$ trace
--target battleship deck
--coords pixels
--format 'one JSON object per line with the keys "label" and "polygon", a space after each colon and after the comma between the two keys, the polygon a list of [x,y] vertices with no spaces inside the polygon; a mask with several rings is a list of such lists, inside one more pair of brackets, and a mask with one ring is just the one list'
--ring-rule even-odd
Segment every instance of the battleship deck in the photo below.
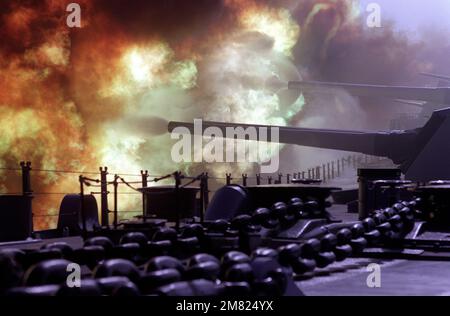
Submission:
{"label": "battleship deck", "polygon": [[[396,296],[405,295],[409,296],[424,295],[450,295],[450,261],[398,260],[384,260],[368,258],[352,258],[340,263],[335,263],[324,269],[319,269],[315,271],[312,278],[297,279],[296,283],[305,295],[320,296]],[[39,249],[45,244],[57,241],[63,241],[67,243],[73,248],[80,248],[83,243],[82,237],[69,237],[64,238],[4,243],[0,244],[0,249],[8,248]],[[358,214],[348,213],[345,205],[334,205],[328,210],[334,218],[344,221],[357,221]],[[381,269],[381,288],[371,288],[367,286],[367,279],[372,271],[367,271],[367,266],[373,263],[379,264]]]}

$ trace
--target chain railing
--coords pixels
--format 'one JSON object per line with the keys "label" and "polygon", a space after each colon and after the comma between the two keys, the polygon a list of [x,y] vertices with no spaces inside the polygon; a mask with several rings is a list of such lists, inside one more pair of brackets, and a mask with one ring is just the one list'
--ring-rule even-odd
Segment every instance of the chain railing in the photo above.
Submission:
{"label": "chain railing", "polygon": [[[290,184],[300,180],[315,180],[314,184],[320,182],[326,184],[340,177],[349,169],[355,169],[379,161],[381,158],[364,155],[350,155],[297,172],[286,174],[272,174],[267,175],[257,174],[250,176],[246,173],[235,177],[230,173],[226,173],[225,177],[213,176],[205,173],[195,176],[184,175],[178,171],[164,175],[149,174],[147,170],[143,170],[138,174],[118,172],[110,172],[107,167],[101,167],[98,172],[80,170],[38,169],[33,169],[30,162],[20,162],[20,168],[0,167],[0,170],[18,172],[22,174],[22,192],[10,192],[0,193],[0,195],[49,196],[74,194],[74,192],[34,192],[31,188],[31,172],[46,173],[79,174],[80,195],[85,195],[86,188],[99,188],[99,192],[89,192],[89,194],[100,195],[100,204],[102,219],[102,225],[109,226],[109,215],[113,213],[113,226],[118,227],[118,214],[141,214],[145,220],[146,214],[145,204],[142,200],[142,211],[119,210],[119,196],[130,195],[143,195],[143,191],[136,187],[147,188],[151,183],[155,184],[162,181],[172,179],[175,188],[167,190],[172,192],[199,182],[202,221],[204,212],[208,206],[210,193],[215,192],[209,189],[209,181],[214,181],[218,184],[223,183],[229,185],[235,183],[243,186],[254,185],[265,185]],[[107,188],[113,186],[113,207],[110,211],[108,204],[108,195],[112,193]],[[59,214],[33,214],[35,218],[52,217],[57,217]],[[119,186],[124,186],[131,191],[119,192]],[[140,177],[140,180],[128,180],[124,177]],[[93,178],[92,175],[99,175],[99,178]],[[113,176],[113,180],[108,180],[109,176]]]}

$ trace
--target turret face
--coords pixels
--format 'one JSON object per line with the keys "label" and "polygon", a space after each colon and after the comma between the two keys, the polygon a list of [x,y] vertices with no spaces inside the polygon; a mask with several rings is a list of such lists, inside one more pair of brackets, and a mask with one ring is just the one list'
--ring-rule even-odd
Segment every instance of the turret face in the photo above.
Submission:
{"label": "turret face", "polygon": [[449,138],[450,132],[450,108],[434,112],[431,118],[425,126],[421,129],[416,141],[415,151],[412,155],[411,163],[407,165],[407,171],[406,175],[408,179],[419,181],[428,181],[437,179],[442,180],[450,180],[450,142]]}
{"label": "turret face", "polygon": [[[254,125],[217,122],[203,122],[203,131],[209,127],[215,127],[221,129],[226,136],[226,128],[235,128],[240,127],[245,129],[249,127],[270,129],[277,128],[279,132],[279,142],[281,143],[361,153],[375,156],[386,157],[398,164],[408,179],[420,181],[426,181],[434,179],[450,180],[450,170],[448,166],[450,159],[450,142],[448,138],[450,134],[450,108],[434,112],[431,118],[423,128],[411,130],[397,131],[355,131],[299,128],[291,127]],[[184,127],[193,134],[195,132],[193,123],[177,122],[170,122],[168,128],[170,133],[177,127]],[[268,136],[265,140],[272,138]]]}

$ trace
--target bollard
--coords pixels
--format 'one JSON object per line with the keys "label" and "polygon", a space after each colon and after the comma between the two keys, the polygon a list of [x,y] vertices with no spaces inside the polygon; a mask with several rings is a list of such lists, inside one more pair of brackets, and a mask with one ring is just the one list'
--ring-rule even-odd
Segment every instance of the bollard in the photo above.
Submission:
{"label": "bollard", "polygon": [[107,181],[108,169],[107,167],[101,167],[99,168],[100,172],[100,177],[101,183],[100,181],[101,193],[101,225],[105,227],[109,226],[109,219],[108,198],[108,189],[107,185],[108,185]]}
{"label": "bollard", "polygon": [[205,184],[204,192],[205,212],[209,205],[209,174],[207,171],[204,176],[204,182],[205,180],[204,186]]}
{"label": "bollard", "polygon": [[245,188],[247,185],[247,181],[248,175],[246,174],[242,174],[242,183]]}
{"label": "bollard", "polygon": [[226,176],[226,180],[227,186],[231,185],[232,178],[232,174],[228,174],[227,172]]}
{"label": "bollard", "polygon": [[[145,171],[141,170],[141,175],[142,187],[145,188],[148,186],[148,172],[146,169]],[[143,220],[145,223],[146,219],[146,199],[144,198],[144,194],[142,194],[142,212]]]}
{"label": "bollard", "polygon": [[83,237],[86,238],[87,236],[87,227],[85,211],[84,192],[84,177],[80,175],[79,177],[80,191],[80,208],[82,223],[83,233]]}
{"label": "bollard", "polygon": [[200,222],[203,223],[204,221],[204,215],[206,210],[208,206],[208,198],[209,200],[208,191],[208,173],[202,173],[200,177]]}
{"label": "bollard", "polygon": [[175,186],[175,205],[176,217],[176,229],[179,230],[180,226],[180,222],[181,218],[180,213],[180,208],[179,201],[180,195],[181,177],[181,173],[178,171],[177,170],[174,174]]}
{"label": "bollard", "polygon": [[28,162],[22,161],[20,164],[22,171],[22,193],[25,197],[25,195],[30,195],[32,194],[31,185],[31,178],[30,174],[31,168],[31,162],[27,161]]}
{"label": "bollard", "polygon": [[[113,225],[116,230],[118,226],[118,181],[119,177],[118,175],[114,175],[113,187],[114,189],[114,200],[113,217],[114,215],[113,221]],[[142,174],[142,171],[141,172]]]}

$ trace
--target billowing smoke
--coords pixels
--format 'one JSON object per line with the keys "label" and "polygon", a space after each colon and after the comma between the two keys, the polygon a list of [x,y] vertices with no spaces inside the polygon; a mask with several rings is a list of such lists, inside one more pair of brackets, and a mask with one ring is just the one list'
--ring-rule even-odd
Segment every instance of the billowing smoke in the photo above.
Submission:
{"label": "billowing smoke", "polygon": [[[168,120],[192,121],[196,116],[211,120],[251,123],[345,128],[384,127],[394,111],[391,104],[380,105],[377,100],[356,100],[346,95],[339,97],[303,96],[284,90],[274,89],[272,82],[285,82],[302,78],[318,80],[378,83],[409,83],[418,71],[432,71],[434,65],[423,45],[414,44],[388,26],[376,32],[365,28],[356,9],[356,1],[314,0],[199,0],[131,1],[117,0],[77,1],[82,7],[82,29],[69,29],[66,24],[66,5],[73,1],[33,0],[23,2],[3,0],[0,7],[0,150],[0,167],[16,166],[19,160],[31,160],[34,168],[94,171],[101,165],[107,165],[112,172],[133,172],[146,168],[153,174],[165,174],[178,169],[190,174],[205,170],[214,175],[223,177],[225,172],[255,172],[255,164],[175,164],[169,156],[173,142],[165,129]],[[76,176],[43,172],[34,175],[34,190],[40,192],[77,192]],[[293,156],[287,145],[281,163],[294,171],[317,161],[316,152],[302,149]],[[55,213],[61,196],[46,195],[36,204],[35,214]],[[19,184],[7,171],[0,173],[0,188],[2,192],[15,192]],[[121,207],[136,208],[134,197],[123,197]],[[37,221],[37,227],[44,227],[51,222],[44,218]]]}

